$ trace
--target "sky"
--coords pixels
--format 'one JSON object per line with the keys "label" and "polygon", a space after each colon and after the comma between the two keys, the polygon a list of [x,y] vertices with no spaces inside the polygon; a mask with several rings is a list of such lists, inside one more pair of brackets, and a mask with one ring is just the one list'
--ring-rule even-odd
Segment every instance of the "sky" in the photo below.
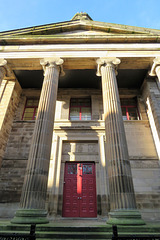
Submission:
{"label": "sky", "polygon": [[143,27],[156,29],[160,29],[160,0],[77,0],[13,0],[1,0],[0,7],[0,32],[3,31],[41,25],[59,22],[68,21],[78,12],[87,12],[91,17],[95,21],[122,24],[133,26]]}

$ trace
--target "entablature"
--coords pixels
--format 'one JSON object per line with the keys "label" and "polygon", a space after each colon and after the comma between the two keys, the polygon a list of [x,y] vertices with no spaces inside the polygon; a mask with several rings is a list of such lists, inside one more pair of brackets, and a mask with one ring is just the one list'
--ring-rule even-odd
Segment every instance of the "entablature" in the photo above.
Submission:
{"label": "entablature", "polygon": [[59,57],[63,59],[64,63],[63,65],[64,69],[96,69],[97,66],[96,61],[98,58],[105,57],[116,57],[121,59],[121,64],[119,65],[119,69],[148,69],[150,68],[155,57],[160,57],[160,44],[154,43],[156,44],[151,43],[141,44],[143,43],[135,44],[126,44],[128,43],[120,44],[116,44],[112,43],[110,44],[104,43],[106,44],[64,44],[38,45],[34,45],[0,46],[0,59],[6,59],[9,66],[14,70],[41,70],[40,60],[44,58],[48,58]]}
{"label": "entablature", "polygon": [[[119,65],[119,69],[150,69],[152,65],[153,61],[153,60],[156,56],[160,56],[160,52],[149,53],[147,56],[147,52],[140,53],[136,55],[136,53],[129,54],[129,53],[124,54],[118,53],[117,54],[113,52],[111,53],[103,53],[104,57],[106,56],[113,57],[118,56],[121,60],[121,64]],[[36,57],[33,53],[32,56],[24,56],[26,55],[21,53],[21,54],[17,56],[13,54],[6,54],[8,53],[2,54],[0,52],[0,58],[2,58],[6,59],[8,64],[12,70],[42,70],[42,66],[40,65],[40,61],[43,57],[41,56],[45,56],[43,54]],[[90,57],[78,56],[78,52],[77,54],[74,58],[73,56],[67,57],[61,57],[64,61],[63,67],[65,70],[82,69],[96,69],[97,67],[96,61],[99,56],[100,55]],[[124,55],[129,55],[125,57],[124,56]],[[53,57],[53,52],[52,55]]]}

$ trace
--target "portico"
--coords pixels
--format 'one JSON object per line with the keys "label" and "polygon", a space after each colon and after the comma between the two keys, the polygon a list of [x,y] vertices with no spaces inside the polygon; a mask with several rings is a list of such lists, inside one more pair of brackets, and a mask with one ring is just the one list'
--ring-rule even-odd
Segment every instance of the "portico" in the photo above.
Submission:
{"label": "portico", "polygon": [[[151,184],[155,181],[154,177],[159,171],[159,116],[153,108],[156,104],[153,92],[148,86],[152,85],[159,97],[159,91],[154,77],[149,78],[148,71],[158,74],[159,63],[154,67],[160,57],[159,44],[155,40],[159,30],[148,31],[141,28],[134,28],[134,35],[132,27],[126,29],[122,26],[112,25],[112,34],[108,33],[106,29],[107,25],[94,22],[93,30],[90,29],[91,20],[86,15],[86,19],[74,19],[63,26],[63,34],[59,33],[61,26],[57,25],[56,31],[54,26],[47,26],[48,35],[45,35],[42,28],[37,27],[34,33],[32,29],[20,30],[17,37],[15,32],[4,33],[0,37],[6,38],[7,44],[1,47],[0,57],[1,61],[1,79],[5,79],[6,67],[10,70],[21,86],[22,95],[12,120],[11,135],[3,153],[2,174],[6,164],[13,158],[14,165],[23,161],[27,165],[23,182],[23,188],[19,191],[21,196],[20,205],[16,210],[16,214],[12,221],[14,223],[47,223],[47,211],[51,217],[63,216],[65,201],[65,212],[72,206],[67,204],[67,192],[64,179],[75,182],[76,195],[69,198],[76,210],[83,200],[92,201],[90,197],[85,197],[84,188],[93,188],[90,184],[93,180],[96,203],[96,216],[110,217],[107,223],[111,224],[140,225],[145,223],[141,217],[141,210],[145,196],[151,196],[151,192],[158,199],[158,190],[150,189],[143,185],[140,172],[145,166],[144,179],[151,165],[153,176],[145,182]],[[22,150],[17,150],[12,155],[11,142],[14,137],[14,127],[23,131],[27,130],[30,135],[15,136]],[[92,208],[92,203],[83,203],[83,208]],[[148,212],[142,210],[142,216],[147,217]],[[21,38],[25,31],[27,37]],[[97,67],[99,77],[95,76]],[[148,108],[149,104],[153,105],[152,109]],[[74,39],[71,30],[75,31]],[[61,77],[64,68],[65,76]],[[39,105],[34,105],[37,100]],[[26,146],[22,143],[26,140]],[[138,185],[142,184],[141,190]],[[133,134],[137,131],[137,136]],[[94,179],[89,174],[93,175]]]}
{"label": "portico", "polygon": [[[121,110],[115,70],[115,66],[120,63],[120,59],[114,58],[102,58],[97,60],[98,68],[98,75],[100,75],[103,70],[102,81],[103,105],[104,109],[105,129],[107,138],[106,152],[107,156],[110,191],[111,211],[109,223],[117,223],[123,220],[124,224],[144,224],[136,208],[135,198],[129,159]],[[57,95],[58,82],[60,71],[59,65],[63,64],[63,59],[54,58],[52,59],[47,59],[40,62],[44,67],[44,81],[42,87],[35,125],[33,135],[27,167],[22,192],[20,206],[20,210],[17,211],[16,216],[12,221],[14,223],[45,223],[49,221],[46,218],[45,204],[47,191],[47,185],[49,170],[50,155],[52,142],[52,137],[55,111],[55,107]],[[112,171],[119,174],[112,177]],[[113,170],[115,165],[117,165],[117,169]],[[133,222],[133,218],[135,218],[135,223]],[[116,219],[120,217],[120,221]]]}

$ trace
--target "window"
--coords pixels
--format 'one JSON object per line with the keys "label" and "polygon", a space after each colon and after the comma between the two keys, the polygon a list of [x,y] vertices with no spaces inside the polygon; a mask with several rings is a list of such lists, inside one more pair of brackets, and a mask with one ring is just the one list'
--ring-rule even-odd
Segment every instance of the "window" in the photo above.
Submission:
{"label": "window", "polygon": [[68,164],[68,174],[77,174],[77,164]]}
{"label": "window", "polygon": [[92,168],[93,164],[83,164],[83,172],[82,170],[83,174],[92,174]]}
{"label": "window", "polygon": [[91,120],[91,99],[89,98],[71,98],[70,103],[70,120]]}
{"label": "window", "polygon": [[121,105],[123,120],[140,120],[139,112],[138,112],[136,100],[134,99],[121,99]]}
{"label": "window", "polygon": [[35,120],[37,112],[39,99],[27,99],[25,107],[22,118],[22,120]]}

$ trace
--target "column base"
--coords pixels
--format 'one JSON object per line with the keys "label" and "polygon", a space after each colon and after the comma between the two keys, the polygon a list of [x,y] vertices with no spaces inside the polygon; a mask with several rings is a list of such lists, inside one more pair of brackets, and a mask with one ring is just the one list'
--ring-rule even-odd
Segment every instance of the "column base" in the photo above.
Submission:
{"label": "column base", "polygon": [[107,222],[107,224],[118,225],[145,225],[145,223],[141,217],[141,215],[139,211],[135,210],[114,210],[116,211],[111,211],[109,214],[109,218]]}
{"label": "column base", "polygon": [[14,218],[11,221],[11,223],[16,224],[44,224],[49,223],[49,220],[47,218],[47,212],[45,210],[37,209],[18,209],[16,213]]}

